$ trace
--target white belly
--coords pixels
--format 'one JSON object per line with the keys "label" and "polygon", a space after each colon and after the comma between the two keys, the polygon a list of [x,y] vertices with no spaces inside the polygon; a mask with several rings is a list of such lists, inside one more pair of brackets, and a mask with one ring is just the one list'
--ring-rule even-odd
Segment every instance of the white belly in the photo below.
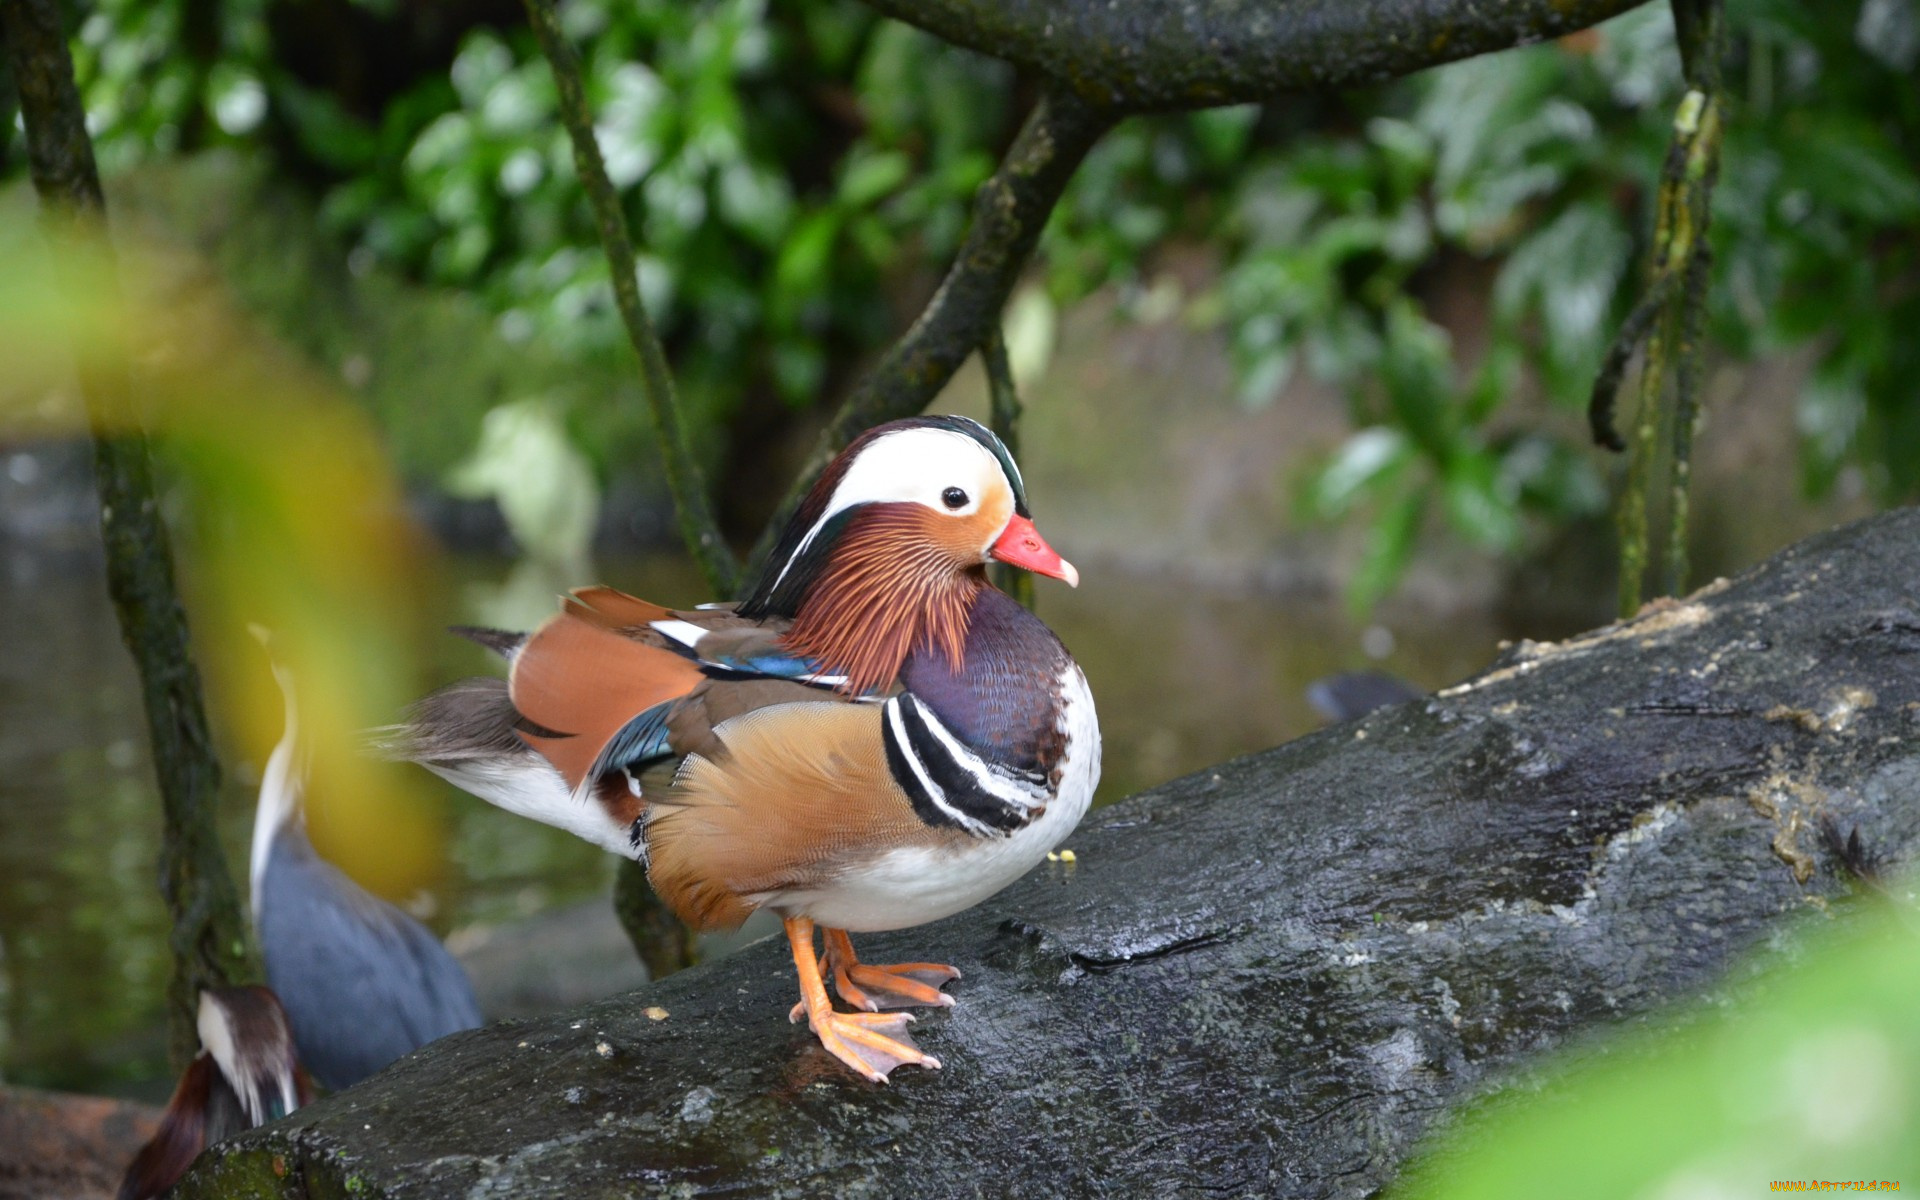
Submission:
{"label": "white belly", "polygon": [[1078,665],[1068,664],[1062,690],[1061,730],[1066,734],[1059,789],[1040,817],[1006,837],[983,837],[956,848],[902,847],[840,875],[830,887],[807,892],[784,892],[754,899],[790,914],[809,917],[821,925],[857,932],[874,932],[917,926],[957,913],[993,895],[1030,870],[1071,833],[1086,812],[1100,776],[1101,741],[1092,697]]}

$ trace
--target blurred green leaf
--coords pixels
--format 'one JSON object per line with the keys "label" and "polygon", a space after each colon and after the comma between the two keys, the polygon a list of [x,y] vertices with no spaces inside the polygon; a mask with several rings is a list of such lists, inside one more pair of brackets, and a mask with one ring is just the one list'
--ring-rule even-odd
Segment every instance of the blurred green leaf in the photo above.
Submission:
{"label": "blurred green leaf", "polygon": [[1531,314],[1539,315],[1547,359],[1556,372],[1555,398],[1570,404],[1585,404],[1602,351],[1613,332],[1614,299],[1630,262],[1631,240],[1611,205],[1598,201],[1571,205],[1517,245],[1507,258],[1494,289],[1496,315],[1503,321],[1517,321]]}
{"label": "blurred green leaf", "polygon": [[1348,606],[1356,614],[1365,615],[1397,584],[1411,556],[1424,514],[1426,497],[1424,490],[1410,490],[1385,507],[1368,532],[1359,562],[1348,590]]}
{"label": "blurred green leaf", "polygon": [[333,98],[283,79],[274,89],[273,98],[275,105],[316,159],[337,170],[348,172],[363,170],[371,165],[377,144],[373,131],[349,115]]}
{"label": "blurred green leaf", "polygon": [[1346,514],[1354,505],[1396,483],[1415,457],[1414,450],[1404,433],[1397,428],[1377,426],[1354,433],[1312,478],[1307,494],[1307,509],[1319,519],[1336,519]]}
{"label": "blurred green leaf", "polygon": [[1786,168],[1817,202],[1854,217],[1871,222],[1907,222],[1920,216],[1920,181],[1911,158],[1898,153],[1876,126],[1851,114],[1836,115],[1803,128],[1788,127],[1780,144]]}
{"label": "blurred green leaf", "polygon": [[1288,349],[1276,345],[1247,356],[1248,362],[1241,370],[1237,393],[1242,404],[1251,409],[1263,407],[1273,402],[1291,379],[1297,356]]}
{"label": "blurred green leaf", "polygon": [[1450,456],[1457,436],[1452,420],[1453,364],[1449,338],[1445,331],[1424,316],[1411,302],[1399,297],[1389,309],[1382,378],[1389,409],[1397,423],[1426,454],[1442,461]]}
{"label": "blurred green leaf", "polygon": [[793,200],[789,186],[783,177],[757,164],[743,161],[729,164],[720,171],[718,187],[721,213],[734,226],[748,233],[765,248],[773,249],[787,229],[793,209]]}
{"label": "blurred green leaf", "polygon": [[1831,363],[1816,372],[1810,385],[1801,395],[1795,416],[1803,447],[1801,488],[1810,496],[1825,496],[1832,490],[1866,416],[1868,407],[1862,375]]}
{"label": "blurred green leaf", "polygon": [[224,132],[236,136],[249,134],[259,127],[267,113],[268,99],[265,89],[258,77],[251,71],[230,63],[219,63],[210,71],[207,86],[208,98],[214,118]]}
{"label": "blurred green leaf", "polygon": [[1877,58],[1886,66],[1896,71],[1911,72],[1920,60],[1920,5],[1913,0],[1865,0],[1861,5],[1854,38],[1862,51]]}
{"label": "blurred green leaf", "polygon": [[897,152],[883,152],[856,157],[849,161],[838,185],[838,200],[844,205],[854,208],[868,207],[903,184],[911,172],[911,164],[905,155]]}
{"label": "blurred green leaf", "polygon": [[1564,522],[1604,513],[1610,500],[1606,484],[1591,454],[1553,437],[1531,433],[1514,439],[1501,454],[1499,472],[1503,485],[1512,489],[1520,505]]}
{"label": "blurred green leaf", "polygon": [[837,211],[829,209],[815,212],[802,220],[782,248],[774,273],[774,286],[782,296],[778,312],[792,312],[790,306],[797,298],[816,292],[824,282],[831,253],[842,219]]}
{"label": "blurred green leaf", "polygon": [[599,489],[592,470],[572,443],[551,404],[530,399],[501,406],[486,414],[477,448],[469,458],[447,474],[446,485],[452,495],[496,499],[512,534],[526,555],[576,570],[584,568],[599,507]]}
{"label": "blurred green leaf", "polygon": [[1201,110],[1191,116],[1193,136],[1201,154],[1215,167],[1236,163],[1245,150],[1260,113],[1259,105],[1242,105]]}
{"label": "blurred green leaf", "polygon": [[497,35],[489,30],[480,30],[468,37],[462,45],[451,66],[449,76],[462,104],[471,109],[479,107],[493,88],[507,76],[514,66],[514,54]]}
{"label": "blurred green leaf", "polygon": [[1469,540],[1485,548],[1503,552],[1514,550],[1519,543],[1520,525],[1517,508],[1518,488],[1501,476],[1494,456],[1484,450],[1476,448],[1459,452],[1445,466],[1443,489],[1447,517],[1454,529]]}
{"label": "blurred green leaf", "polygon": [[1053,358],[1058,330],[1058,309],[1043,287],[1025,286],[1016,291],[1006,307],[1002,325],[1009,366],[1016,388],[1024,392],[1033,387],[1045,373]]}
{"label": "blurred green leaf", "polygon": [[1920,950],[1910,914],[1883,910],[1850,927],[1804,929],[1804,951],[1721,1004],[1683,1006],[1682,1011],[1626,1032],[1602,1053],[1592,1046],[1567,1056],[1566,1067],[1545,1088],[1531,1087],[1524,1103],[1494,1103],[1467,1124],[1468,1137],[1414,1167],[1390,1192],[1395,1196],[1484,1200],[1538,1196],[1546,1179],[1555,1195],[1572,1198],[1745,1196],[1767,1193],[1775,1181],[1866,1180],[1911,1186],[1920,1173],[1920,1026],[1912,1018],[1912,997],[1920,991]]}
{"label": "blurred green leaf", "polygon": [[785,339],[776,345],[774,353],[775,377],[783,395],[794,401],[801,401],[810,397],[820,385],[825,369],[825,357],[818,345],[807,339]]}

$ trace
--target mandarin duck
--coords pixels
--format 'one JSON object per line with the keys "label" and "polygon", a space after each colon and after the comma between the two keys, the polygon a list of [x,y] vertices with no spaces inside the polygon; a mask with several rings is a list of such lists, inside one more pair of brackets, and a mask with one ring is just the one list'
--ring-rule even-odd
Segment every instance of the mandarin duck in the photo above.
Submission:
{"label": "mandarin duck", "polygon": [[261,986],[204,989],[199,996],[197,1027],[202,1048],[184,1072],[151,1140],[140,1148],[123,1177],[117,1200],[152,1200],[169,1191],[205,1147],[289,1113],[311,1099],[310,1086],[298,1062],[286,1015],[272,991]]}
{"label": "mandarin duck", "polygon": [[[389,747],[497,806],[562,828],[644,864],[652,887],[695,930],[731,929],[762,907],[782,918],[798,974],[800,997],[789,1018],[805,1017],[825,1049],[863,1077],[882,1083],[899,1064],[939,1067],[908,1035],[903,1007],[952,1005],[942,987],[960,973],[942,963],[867,964],[857,958],[848,935],[918,926],[964,910],[1012,883],[1055,848],[1086,812],[1100,773],[1100,735],[1086,678],[1055,634],[986,580],[985,565],[996,560],[1077,585],[1078,574],[1035,530],[1019,471],[1000,439],[972,419],[934,415],[882,424],[859,437],[832,462],[797,511],[745,601],[674,611],[601,586],[575,591],[533,634],[462,630],[509,659],[509,677],[463,680],[419,702]],[[854,1011],[837,1011],[826,992],[827,980]]]}
{"label": "mandarin duck", "polygon": [[[277,661],[271,664],[284,701],[285,726],[263,773],[250,852],[251,906],[269,983],[287,1012],[301,1061],[330,1091],[347,1088],[430,1041],[481,1025],[481,1013],[467,974],[431,932],[402,910],[370,894],[317,852],[306,834],[303,808],[308,771],[291,673]],[[265,643],[269,635],[256,626],[253,633]]]}

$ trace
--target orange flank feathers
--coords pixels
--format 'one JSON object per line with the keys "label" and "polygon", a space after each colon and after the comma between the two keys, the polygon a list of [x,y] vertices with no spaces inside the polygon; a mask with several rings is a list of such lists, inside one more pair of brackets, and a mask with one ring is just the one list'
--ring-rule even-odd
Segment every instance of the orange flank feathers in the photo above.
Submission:
{"label": "orange flank feathers", "polygon": [[727,724],[723,754],[689,758],[674,788],[657,800],[648,825],[651,884],[682,919],[697,929],[734,928],[754,910],[759,894],[826,886],[840,873],[877,850],[909,843],[946,846],[965,840],[953,831],[928,831],[890,775],[881,733],[882,707],[816,700],[761,708]]}
{"label": "orange flank feathers", "polygon": [[519,736],[559,770],[571,789],[579,790],[604,745],[636,714],[691,692],[705,678],[696,664],[669,650],[644,643],[615,630],[645,631],[647,622],[668,617],[668,611],[607,587],[577,591],[563,610],[532,634],[515,658],[509,681],[509,695],[516,710],[539,731],[520,729]]}

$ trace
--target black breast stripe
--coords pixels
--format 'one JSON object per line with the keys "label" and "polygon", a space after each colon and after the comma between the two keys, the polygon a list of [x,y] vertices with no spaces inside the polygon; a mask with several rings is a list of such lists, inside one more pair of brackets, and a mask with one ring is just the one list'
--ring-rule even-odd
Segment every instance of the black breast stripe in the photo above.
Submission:
{"label": "black breast stripe", "polygon": [[979,836],[991,831],[970,826],[943,807],[944,795],[936,799],[930,777],[924,781],[895,727],[895,704],[891,701],[885,706],[882,723],[883,741],[891,776],[907,795],[917,816],[929,826],[947,826],[963,828]]}
{"label": "black breast stripe", "polygon": [[[960,761],[949,744],[929,727],[927,714],[909,693],[889,701],[882,731],[891,773],[912,801],[917,815],[929,824],[959,827],[978,836],[1005,834],[1025,826],[1043,806],[1044,794],[1036,794],[1032,805],[1021,804],[991,789],[973,763]],[[1029,790],[1008,777],[992,779],[1002,791]]]}

